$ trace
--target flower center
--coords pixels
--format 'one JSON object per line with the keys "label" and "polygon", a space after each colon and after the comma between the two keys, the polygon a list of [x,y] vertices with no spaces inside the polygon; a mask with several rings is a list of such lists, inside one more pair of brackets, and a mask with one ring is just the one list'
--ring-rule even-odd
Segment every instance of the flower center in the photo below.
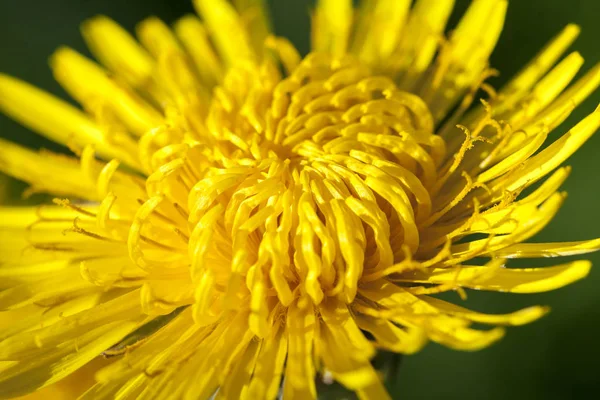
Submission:
{"label": "flower center", "polygon": [[[289,70],[285,78],[272,62],[243,64],[230,70],[221,85],[215,89],[202,129],[194,140],[169,138],[163,142],[179,143],[160,148],[161,136],[178,134],[174,128],[155,132],[142,138],[142,150],[152,155],[149,168],[154,171],[145,184],[150,198],[138,212],[129,235],[130,255],[142,269],[151,269],[154,264],[167,269],[183,261],[184,254],[177,255],[179,261],[170,259],[164,242],[165,234],[152,236],[156,227],[149,221],[161,219],[160,213],[186,222],[175,230],[186,242],[196,323],[209,324],[219,319],[226,311],[239,309],[245,301],[250,303],[250,327],[257,336],[264,337],[281,307],[286,307],[304,293],[317,305],[329,297],[337,297],[348,303],[354,302],[359,285],[389,275],[399,262],[412,259],[420,247],[420,224],[427,221],[432,211],[431,190],[439,183],[437,172],[445,157],[445,142],[433,132],[433,120],[425,104],[417,96],[400,91],[389,78],[370,75],[369,70],[350,57],[336,58],[320,54],[311,54]],[[160,256],[155,252],[161,245],[165,251]],[[193,125],[193,119],[186,115],[188,123]],[[150,241],[151,236],[163,239]]]}
{"label": "flower center", "polygon": [[341,296],[348,304],[354,300],[360,279],[374,279],[387,268],[416,252],[419,245],[418,223],[431,213],[431,205],[428,190],[437,180],[436,169],[444,157],[444,141],[433,135],[433,121],[428,109],[418,97],[398,90],[390,78],[370,76],[368,69],[349,58],[335,59],[319,54],[310,54],[283,80],[271,64],[241,66],[230,71],[221,87],[215,89],[207,121],[211,139],[200,145],[192,160],[200,166],[200,178],[188,195],[189,221],[194,228],[189,243],[192,266],[192,278],[196,284],[196,304],[197,320],[209,322],[218,318],[225,309],[238,307],[245,298],[250,298],[252,311],[251,324],[256,334],[262,336],[269,325],[267,321],[275,302],[287,307],[299,293],[307,293],[317,305],[327,296]]}

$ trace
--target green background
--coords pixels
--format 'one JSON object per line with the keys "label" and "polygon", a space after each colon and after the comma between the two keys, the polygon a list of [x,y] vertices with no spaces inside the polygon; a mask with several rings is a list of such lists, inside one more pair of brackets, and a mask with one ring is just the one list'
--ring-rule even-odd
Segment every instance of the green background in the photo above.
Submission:
{"label": "green background", "polygon": [[[597,364],[600,357],[600,272],[594,268],[589,278],[554,292],[534,295],[512,295],[470,292],[466,305],[478,310],[494,312],[507,312],[533,304],[548,304],[554,311],[542,320],[528,326],[511,328],[504,340],[488,349],[473,353],[452,351],[431,343],[418,355],[405,357],[401,367],[394,397],[408,399],[446,398],[451,399],[561,399],[595,397],[600,393],[600,369]],[[53,80],[47,66],[47,58],[58,45],[65,44],[85,52],[83,41],[79,35],[78,24],[85,19],[100,13],[109,15],[131,30],[138,21],[150,15],[156,15],[169,22],[192,10],[188,0],[0,0],[0,71],[22,78],[63,97],[64,93]],[[586,60],[583,72],[600,61],[600,0],[515,0],[509,6],[506,26],[490,63],[503,74],[493,82],[498,86],[518,70],[545,42],[570,21],[581,25],[583,32],[572,48],[581,52]],[[567,162],[573,166],[573,172],[563,188],[570,193],[566,203],[552,224],[534,239],[540,241],[581,240],[600,236],[600,208],[598,204],[600,181],[598,177],[600,134],[594,137]],[[306,54],[309,44],[309,9],[312,2],[304,0],[272,0],[270,5],[276,33],[289,38]],[[58,148],[0,114],[0,136],[34,147]],[[554,139],[594,109],[600,100],[600,92],[595,92],[554,134]],[[24,188],[23,184],[9,182],[11,197],[3,201],[15,203],[19,200],[15,194]],[[459,0],[450,23],[455,23],[469,1]],[[510,264],[520,266],[549,264],[557,260],[535,260]],[[588,257],[600,267],[600,254],[593,254]],[[7,187],[6,178],[0,178],[0,186]]]}

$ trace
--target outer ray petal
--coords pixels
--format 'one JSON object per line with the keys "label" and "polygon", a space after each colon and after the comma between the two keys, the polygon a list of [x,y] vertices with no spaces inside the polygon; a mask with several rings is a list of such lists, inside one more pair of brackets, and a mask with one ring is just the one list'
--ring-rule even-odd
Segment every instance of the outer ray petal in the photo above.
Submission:
{"label": "outer ray petal", "polygon": [[436,121],[440,121],[457,101],[460,96],[464,94],[469,87],[476,83],[487,64],[488,59],[500,35],[504,21],[507,5],[507,0],[474,0],[450,38],[449,44],[441,52],[437,60],[436,66],[429,75],[421,93],[423,99],[427,102]]}
{"label": "outer ray petal", "polygon": [[516,326],[530,323],[540,318],[550,311],[548,307],[534,306],[510,313],[501,315],[497,314],[487,314],[475,312],[430,296],[420,296],[420,298],[439,310],[441,312],[454,316],[463,318],[473,322],[496,325],[511,325]]}
{"label": "outer ray petal", "polygon": [[600,250],[600,238],[575,242],[541,243],[521,243],[512,245],[495,252],[495,256],[501,258],[531,258],[548,257],[569,256],[585,254]]}
{"label": "outer ray petal", "polygon": [[570,115],[571,111],[581,104],[587,97],[597,89],[600,84],[600,63],[593,67],[566,90],[549,106],[538,115],[536,119],[540,123],[546,124],[549,130],[556,128],[561,123]]}
{"label": "outer ray petal", "polygon": [[150,105],[124,85],[120,85],[108,77],[107,72],[75,51],[68,48],[61,48],[54,53],[51,59],[51,65],[55,77],[72,96],[85,106],[92,110],[94,106],[98,107],[103,103],[108,105],[111,111],[117,115],[135,135],[141,136],[149,130],[159,126],[164,123],[161,115]]}
{"label": "outer ray petal", "polygon": [[406,289],[385,280],[380,280],[367,284],[361,292],[367,299],[376,303],[377,307],[360,307],[359,312],[379,318],[385,318],[404,327],[423,330],[429,339],[457,350],[473,351],[489,346],[503,336],[504,330],[500,328],[493,329],[486,331],[469,329],[470,321],[464,318],[449,316],[419,297],[413,295]]}
{"label": "outer ray petal", "polygon": [[[321,314],[323,321],[319,329],[318,344],[318,351],[327,370],[331,371],[334,377],[346,387],[359,393],[359,397],[367,399],[383,398],[381,399],[390,399],[379,377],[369,361],[374,354],[373,349],[361,332],[351,316],[345,304],[333,300],[321,307]],[[372,397],[376,395],[384,397]]]}
{"label": "outer ray petal", "polygon": [[[58,304],[66,299],[77,297],[86,293],[91,294],[97,292],[98,288],[81,278],[77,263],[70,263],[65,267],[49,275],[40,281],[28,282],[15,285],[8,289],[3,290],[0,294],[0,310],[6,310],[17,309],[34,304],[42,305],[47,304],[49,305]],[[43,274],[40,278],[44,278]]]}
{"label": "outer ray petal", "polygon": [[240,22],[239,17],[231,4],[224,0],[194,0],[194,4],[198,13],[202,16],[220,54],[224,61],[230,66],[241,61],[254,59],[255,55],[251,47],[250,40],[247,33]]}
{"label": "outer ray petal", "polygon": [[101,156],[108,158],[117,158],[134,167],[139,165],[136,157],[121,150],[119,146],[110,142],[103,132],[82,112],[61,100],[24,82],[0,73],[0,109],[18,121],[52,140],[65,145],[73,145],[82,148],[86,145],[94,145]]}
{"label": "outer ray petal", "polygon": [[288,354],[283,391],[284,397],[287,399],[295,400],[316,398],[316,390],[314,382],[315,369],[312,358],[312,349],[316,326],[316,322],[313,307],[308,305],[305,298],[304,304],[292,303],[288,309],[287,317],[286,332],[288,340]]}
{"label": "outer ray petal", "polygon": [[174,29],[177,36],[192,59],[202,81],[206,87],[211,88],[221,81],[224,73],[224,69],[220,60],[213,49],[206,29],[200,20],[191,14],[178,20],[175,24]]}
{"label": "outer ray petal", "polygon": [[67,195],[90,200],[100,200],[95,185],[82,169],[78,160],[64,156],[51,155],[47,153],[35,152],[9,142],[0,139],[0,170],[8,175],[24,181],[30,183],[35,191],[52,193],[59,195]]}
{"label": "outer ray petal", "polygon": [[391,69],[394,74],[398,74],[399,83],[398,85],[401,89],[413,92],[420,82],[422,76],[430,65],[440,44],[440,39],[454,5],[454,0],[418,0],[411,11],[407,25],[400,39],[397,56],[392,54]]}
{"label": "outer ray petal", "polygon": [[27,400],[44,400],[48,399],[57,400],[71,400],[79,396],[86,391],[89,387],[94,385],[94,374],[101,366],[106,364],[107,361],[101,357],[97,357],[81,368],[77,370],[63,379],[53,384],[46,386],[41,390],[29,394],[22,399]]}
{"label": "outer ray petal", "polygon": [[443,316],[435,317],[430,317],[406,316],[404,317],[397,317],[393,319],[399,323],[411,325],[422,326],[431,340],[456,350],[469,351],[476,351],[487,347],[501,339],[506,331],[502,328],[496,328],[488,330],[480,330],[467,328],[468,324],[464,319]]}
{"label": "outer ray petal", "polygon": [[499,178],[508,182],[506,189],[512,191],[535,182],[553,170],[569,157],[592,135],[597,131],[600,126],[600,105],[594,112],[580,122],[567,133],[551,145],[536,155],[530,158],[524,163],[522,167],[507,175],[505,179]]}
{"label": "outer ray petal", "polygon": [[359,327],[363,330],[370,332],[374,337],[378,346],[386,350],[404,354],[412,354],[420,350],[427,342],[427,337],[423,329],[415,328],[407,329],[403,329],[395,325],[384,318],[370,316],[359,312],[353,316]]}
{"label": "outer ray petal", "polygon": [[108,17],[103,16],[99,16],[86,21],[81,28],[83,36],[94,55],[110,70],[123,79],[134,88],[139,89],[147,89],[150,82],[154,67],[154,62],[151,57],[135,40],[128,32]]}
{"label": "outer ray petal", "polygon": [[217,394],[215,400],[232,399],[240,399],[242,395],[246,390],[250,381],[255,365],[257,355],[260,348],[259,345],[256,341],[251,341],[238,359],[230,372],[225,376]]}
{"label": "outer ray petal", "polygon": [[249,33],[250,39],[254,51],[258,56],[262,53],[265,41],[271,32],[271,24],[267,1],[265,0],[233,0],[234,5],[238,11],[241,19],[246,27],[247,32]]}
{"label": "outer ray petal", "polygon": [[98,305],[103,301],[101,291],[91,291],[88,293],[65,300],[58,304],[52,304],[52,302],[46,305],[42,302],[38,304],[32,304],[29,306],[21,307],[13,310],[0,312],[0,341],[23,332],[37,329],[58,323],[64,318],[92,308]]}
{"label": "outer ray petal", "polygon": [[32,359],[20,361],[10,367],[1,369],[0,374],[0,390],[3,395],[11,397],[23,395],[56,382],[77,370],[96,357],[102,351],[134,329],[137,324],[136,322],[119,322],[110,323],[106,325],[81,334],[76,344],[71,344],[60,347]]}
{"label": "outer ray petal", "polygon": [[[493,113],[501,113],[516,105],[518,101],[522,99],[539,80],[556,62],[579,35],[580,29],[577,25],[569,24],[554,38],[517,74],[498,92],[497,100],[491,102]],[[474,120],[483,116],[485,112],[483,107],[479,106],[466,117],[463,123],[468,126]]]}
{"label": "outer ray petal", "polygon": [[447,268],[435,269],[430,272],[414,272],[399,279],[398,281],[437,284],[447,284],[459,287],[466,287],[479,290],[487,290],[514,293],[533,293],[549,291],[565,286],[587,276],[591,267],[591,262],[584,260],[569,263],[551,267],[522,269],[494,267],[486,266],[482,267],[464,266],[456,268]]}
{"label": "outer ray petal", "polygon": [[319,0],[315,9],[312,22],[312,47],[315,51],[331,53],[336,56],[341,56],[346,52],[350,38],[352,23],[353,11],[352,2],[349,0]]}
{"label": "outer ray petal", "polygon": [[83,311],[66,318],[58,323],[6,339],[0,343],[0,360],[7,361],[18,361],[33,356],[42,348],[42,353],[58,347],[63,343],[75,340],[78,336],[93,328],[118,321],[131,320],[140,317],[139,291],[135,290],[105,302],[101,305],[92,309]]}
{"label": "outer ray petal", "polygon": [[283,327],[275,334],[269,338],[265,338],[262,342],[260,352],[257,359],[255,369],[247,391],[242,399],[252,400],[253,399],[275,399],[278,395],[281,384],[281,378],[283,374],[284,366],[287,350],[287,338],[283,331]]}
{"label": "outer ray petal", "polygon": [[359,12],[359,18],[357,22],[357,31],[353,39],[353,53],[357,55],[363,61],[377,69],[383,67],[397,48],[401,39],[404,34],[405,23],[410,7],[410,1],[406,0],[369,0],[363,2]]}

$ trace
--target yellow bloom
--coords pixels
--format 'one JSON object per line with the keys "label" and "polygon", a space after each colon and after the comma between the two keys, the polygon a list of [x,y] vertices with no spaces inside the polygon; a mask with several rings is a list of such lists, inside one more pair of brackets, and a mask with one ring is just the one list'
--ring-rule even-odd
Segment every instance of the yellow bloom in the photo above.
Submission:
{"label": "yellow bloom", "polygon": [[[59,49],[50,60],[55,78],[81,105],[85,112],[17,79],[0,74],[0,110],[41,134],[70,148],[77,157],[34,151],[0,140],[0,171],[30,183],[31,190],[56,194],[55,204],[31,208],[0,208],[0,286],[0,392],[3,397],[19,396],[55,383],[89,365],[97,382],[82,398],[204,399],[216,393],[218,398],[275,399],[281,389],[285,400],[315,398],[315,374],[328,373],[363,399],[389,398],[370,361],[377,349],[413,354],[429,340],[460,350],[477,350],[497,341],[505,331],[499,326],[524,324],[541,317],[548,309],[537,306],[504,315],[481,314],[430,296],[439,292],[473,289],[523,293],[552,290],[586,276],[591,265],[583,260],[545,268],[505,269],[507,259],[583,254],[600,248],[600,240],[560,243],[523,243],[550,222],[566,196],[558,191],[570,168],[559,166],[600,126],[600,108],[540,151],[548,136],[600,83],[600,65],[569,86],[583,61],[577,52],[557,62],[579,31],[570,24],[498,93],[483,81],[491,75],[487,60],[501,32],[507,4],[506,0],[475,0],[449,38],[441,41],[453,0],[405,0],[366,0],[355,10],[350,0],[319,0],[313,16],[313,52],[303,59],[285,39],[271,36],[263,0],[194,0],[202,19],[185,15],[171,29],[155,17],[142,22],[137,29],[138,42],[108,17],[97,17],[83,24],[83,35],[102,67],[67,47]],[[487,101],[475,102],[479,88],[487,91]],[[487,330],[471,327],[472,322],[494,326]],[[103,353],[109,362],[97,363]]]}

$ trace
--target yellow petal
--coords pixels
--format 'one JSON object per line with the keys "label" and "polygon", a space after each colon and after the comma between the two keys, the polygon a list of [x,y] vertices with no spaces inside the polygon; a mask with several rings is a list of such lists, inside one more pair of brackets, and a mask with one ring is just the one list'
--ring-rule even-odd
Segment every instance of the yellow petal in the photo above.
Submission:
{"label": "yellow petal", "polygon": [[439,46],[440,38],[444,31],[447,21],[454,6],[454,0],[417,0],[411,11],[407,25],[400,38],[400,47],[392,56],[392,71],[400,75],[399,88],[413,92],[423,74],[430,65]]}
{"label": "yellow petal", "polygon": [[76,263],[72,263],[69,266],[56,271],[51,275],[39,280],[37,281],[22,283],[11,287],[0,292],[0,310],[8,310],[18,308],[32,304],[51,304],[60,302],[61,298],[72,297],[86,291],[92,293],[96,291],[96,288],[88,282],[81,278]]}
{"label": "yellow petal", "polygon": [[313,307],[308,305],[305,298],[302,304],[292,303],[288,309],[286,327],[286,332],[288,343],[288,354],[283,391],[285,399],[316,399],[316,390],[314,381],[315,369],[312,356],[313,341],[316,323]]}
{"label": "yellow petal", "polygon": [[[550,68],[574,41],[580,33],[580,29],[577,25],[569,24],[554,38],[516,75],[498,92],[503,98],[502,105],[506,106],[514,102],[516,98],[527,92]],[[495,104],[494,107],[499,107]]]}
{"label": "yellow petal", "polygon": [[135,135],[141,136],[149,130],[157,127],[164,123],[161,115],[149,104],[127,87],[108,77],[107,72],[75,51],[63,46],[52,55],[50,63],[55,77],[68,92],[81,103],[92,110],[99,102],[107,104],[111,111],[117,115]]}
{"label": "yellow petal", "polygon": [[28,306],[18,308],[13,310],[0,312],[0,341],[23,332],[49,326],[59,322],[64,318],[89,309],[101,303],[101,297],[102,293],[100,291],[90,290],[90,293],[76,297],[72,297],[68,300],[64,300],[59,304],[54,304],[50,301],[47,305],[42,302]]}
{"label": "yellow petal", "polygon": [[448,284],[480,290],[486,290],[515,293],[535,293],[553,290],[567,285],[585,277],[589,272],[592,265],[589,261],[582,260],[551,267],[522,269],[479,267],[464,266],[457,269],[452,268],[436,269],[430,272],[414,272],[400,279],[401,281],[437,284]]}
{"label": "yellow petal", "polygon": [[384,318],[370,316],[363,314],[359,311],[354,317],[359,327],[363,330],[370,332],[374,337],[377,345],[386,350],[406,354],[412,354],[420,350],[427,343],[427,337],[425,333],[422,329],[415,328],[403,329],[395,325]]}
{"label": "yellow petal", "polygon": [[565,89],[575,76],[583,64],[583,57],[577,52],[573,52],[566,57],[535,85],[529,94],[524,98],[523,103],[514,113],[509,117],[501,116],[507,119],[513,129],[521,129],[526,123],[530,121],[534,122],[538,113],[543,110]]}
{"label": "yellow petal", "polygon": [[541,178],[561,164],[565,160],[573,154],[591,135],[595,133],[600,126],[600,105],[594,112],[581,121],[566,134],[551,145],[533,157],[527,160],[523,165],[505,178],[509,183],[506,187],[507,190],[514,191],[524,186],[528,186]]}
{"label": "yellow petal", "polygon": [[116,381],[121,384],[133,375],[145,370],[151,374],[165,367],[166,363],[171,362],[179,356],[190,356],[188,351],[194,351],[200,342],[205,339],[209,332],[195,326],[191,314],[189,306],[174,317],[170,321],[148,337],[142,337],[148,332],[145,327],[155,328],[172,316],[159,317],[141,326],[136,332],[142,329],[141,335],[136,336],[141,340],[136,345],[125,347],[127,351],[127,357],[118,359],[104,368],[96,374],[96,380],[104,386]]}
{"label": "yellow petal", "polygon": [[464,319],[444,316],[424,317],[417,317],[406,316],[394,318],[395,321],[406,324],[411,322],[417,326],[423,326],[428,336],[431,340],[456,350],[469,351],[477,351],[489,346],[502,338],[505,332],[503,328],[496,328],[488,330],[479,330],[467,328],[464,324]]}
{"label": "yellow petal", "polygon": [[3,369],[0,374],[0,390],[3,395],[10,397],[23,395],[56,382],[82,367],[97,356],[105,349],[129,333],[136,326],[136,322],[124,322],[118,321],[81,333],[77,342],[45,352],[39,357],[33,359],[21,360],[10,367]]}
{"label": "yellow petal", "polygon": [[531,258],[548,257],[569,256],[585,254],[600,250],[600,238],[590,240],[574,242],[542,243],[520,243],[509,246],[495,252],[494,255],[501,258]]}
{"label": "yellow petal", "polygon": [[59,143],[66,145],[72,144],[81,148],[89,144],[93,145],[101,156],[108,158],[117,158],[134,167],[139,166],[135,156],[123,151],[117,145],[110,143],[101,130],[82,112],[63,101],[51,95],[24,82],[0,73],[0,110],[35,131]]}
{"label": "yellow petal", "polygon": [[[116,380],[109,384],[97,383],[89,388],[82,394],[78,398],[78,400],[114,400],[117,393],[121,387],[122,381]],[[64,400],[69,400],[73,398],[69,398]]]}
{"label": "yellow petal", "polygon": [[251,60],[255,58],[248,35],[243,26],[239,16],[231,4],[224,0],[194,0],[194,6],[205,22],[213,40],[221,56],[228,65],[231,65],[244,60]]}
{"label": "yellow petal", "polygon": [[[187,361],[180,372],[178,380],[184,393],[182,397],[186,399],[209,398],[237,364],[242,353],[247,347],[253,336],[248,330],[248,313],[243,311],[235,314],[230,318],[231,323],[227,324],[224,331],[219,331],[219,325],[225,325],[222,323],[218,324],[211,334],[196,350],[194,357],[197,361]],[[174,397],[180,397],[175,392]]]}
{"label": "yellow petal", "polygon": [[351,30],[353,9],[351,0],[318,0],[313,18],[312,35],[312,50],[320,52],[327,52],[339,57],[345,53],[347,48]]}
{"label": "yellow petal", "polygon": [[185,48],[192,59],[203,83],[209,88],[211,88],[221,81],[224,73],[224,67],[212,48],[206,29],[197,17],[189,15],[178,20],[174,26],[175,33]]}
{"label": "yellow petal", "polygon": [[0,360],[20,360],[24,357],[29,357],[59,347],[61,343],[76,339],[80,335],[92,328],[116,321],[120,321],[138,317],[140,313],[139,298],[139,291],[135,290],[93,308],[65,318],[56,324],[33,331],[26,332],[9,338],[0,343]]}
{"label": "yellow petal", "polygon": [[[539,80],[556,62],[579,35],[580,29],[577,25],[569,24],[554,38],[516,75],[498,92],[498,100],[491,102],[493,113],[502,113],[514,106],[517,102],[521,100]],[[485,112],[484,107],[480,106],[463,121],[464,125],[469,126],[476,119],[482,116]]]}
{"label": "yellow petal", "polygon": [[[493,48],[492,42],[494,42],[492,35],[498,36],[499,32],[488,31],[489,25],[494,13],[503,14],[499,11],[506,8],[506,2],[501,0],[475,0],[470,5],[466,12],[461,19],[456,29],[452,34],[450,39],[453,45],[453,53],[457,59],[464,57],[474,58],[482,54],[489,54]],[[475,49],[476,45],[483,45],[485,42],[489,46],[479,49]],[[477,50],[478,54],[468,54],[472,50]]]}
{"label": "yellow petal", "polygon": [[380,379],[374,383],[368,386],[358,389],[357,394],[360,400],[380,400],[392,399]]}
{"label": "yellow petal", "polygon": [[496,325],[523,325],[534,321],[540,318],[550,311],[548,307],[535,306],[530,307],[508,314],[487,314],[475,312],[430,296],[420,296],[420,298],[439,310],[441,312],[454,316],[463,318],[473,322]]}
{"label": "yellow petal", "polygon": [[420,94],[428,104],[436,121],[440,121],[458,100],[478,79],[487,65],[487,61],[500,35],[504,22],[507,6],[507,0],[475,0],[471,4],[453,33],[446,48],[442,49],[436,63],[436,67],[432,69]]}
{"label": "yellow petal", "polygon": [[251,43],[256,54],[261,54],[266,39],[271,31],[271,25],[268,8],[269,8],[266,0],[233,0],[234,5],[238,11],[249,35]]}
{"label": "yellow petal", "polygon": [[474,351],[488,346],[501,338],[505,332],[500,328],[485,331],[469,329],[470,322],[466,319],[443,314],[434,306],[423,300],[424,297],[414,296],[405,289],[392,283],[381,280],[367,284],[366,290],[359,292],[364,296],[378,305],[377,309],[361,306],[358,311],[376,318],[386,318],[403,327],[417,331],[422,330],[429,339],[457,350]]}
{"label": "yellow petal", "polygon": [[280,387],[281,376],[283,375],[284,364],[287,351],[287,339],[281,328],[274,336],[263,340],[261,345],[261,349],[256,362],[256,366],[246,394],[246,400],[259,399],[274,399],[277,397]]}
{"label": "yellow petal", "polygon": [[240,399],[245,387],[249,384],[254,368],[256,360],[256,357],[260,348],[258,343],[255,341],[251,341],[246,349],[236,362],[236,364],[231,371],[227,374],[214,400],[233,399]]}
{"label": "yellow petal", "polygon": [[[405,33],[405,24],[410,6],[410,1],[406,0],[377,0],[373,1],[365,1],[363,6],[362,15],[362,19],[358,24],[365,24],[368,28],[362,37],[355,35],[356,44],[354,49],[361,60],[373,65],[376,69],[380,65],[384,65],[389,62],[389,58],[397,49],[400,40]],[[434,8],[438,8],[437,4]]]}
{"label": "yellow petal", "polygon": [[[156,17],[150,17],[138,24],[137,31],[141,42],[157,60],[156,80],[165,93],[169,94],[175,103],[186,103],[179,109],[193,108],[192,114],[197,114],[201,117],[204,113],[203,107],[198,108],[199,104],[208,103],[208,94],[198,80],[195,72],[192,68],[192,62],[181,47],[175,35],[165,23]],[[198,125],[202,125],[204,121],[200,120]]]}
{"label": "yellow petal", "polygon": [[[382,386],[379,377],[370,363],[370,359],[374,354],[372,346],[366,339],[354,321],[348,310],[346,305],[336,300],[329,300],[327,304],[320,306],[323,319],[319,329],[317,352],[321,358],[325,367],[333,374],[334,378],[348,388],[355,391]],[[385,394],[385,390],[381,389],[381,393]],[[382,398],[390,398],[387,395]]]}
{"label": "yellow petal", "polygon": [[477,177],[477,181],[484,183],[489,181],[499,176],[525,161],[538,150],[547,138],[547,134],[543,132],[530,138],[525,143],[521,143],[518,149],[513,153],[507,156],[503,157],[501,161],[495,165],[481,173]]}
{"label": "yellow petal", "polygon": [[546,124],[549,130],[553,130],[567,118],[575,108],[581,104],[587,97],[597,89],[600,84],[600,63],[593,67],[559,96],[559,97],[536,117],[535,123],[541,123]]}
{"label": "yellow petal", "polygon": [[19,400],[44,400],[48,399],[57,400],[72,400],[80,395],[95,383],[94,378],[94,374],[98,369],[107,364],[107,360],[102,357],[97,357],[81,368],[77,370],[65,378],[36,392],[27,395]]}
{"label": "yellow petal", "polygon": [[34,191],[46,192],[58,195],[67,195],[92,200],[100,200],[95,183],[83,172],[78,160],[64,156],[52,155],[48,153],[38,153],[4,140],[0,139],[0,170],[6,174],[29,183],[33,186]]}
{"label": "yellow petal", "polygon": [[136,32],[141,44],[146,48],[155,59],[159,58],[161,54],[167,51],[180,50],[180,46],[175,37],[167,25],[162,21],[156,17],[149,17],[139,23],[136,27]]}
{"label": "yellow petal", "polygon": [[[554,193],[551,197],[544,202],[539,208],[532,207],[531,203],[521,207],[516,208],[517,212],[512,215],[508,214],[513,220],[512,224],[509,220],[502,221],[505,225],[500,227],[507,230],[510,234],[492,236],[482,239],[474,240],[452,245],[450,250],[455,258],[449,260],[443,261],[441,265],[455,265],[479,255],[492,254],[496,251],[513,244],[525,241],[543,229],[549,223],[559,210],[565,199],[565,193]],[[529,208],[529,212],[525,211]]]}
{"label": "yellow petal", "polygon": [[177,279],[171,278],[167,280],[151,280],[145,283],[142,287],[140,295],[140,302],[144,313],[148,315],[164,315],[173,312],[175,308],[190,304],[194,301],[193,295],[195,287],[192,285],[191,280],[187,278],[181,279]]}
{"label": "yellow petal", "polygon": [[359,293],[366,298],[376,303],[386,309],[393,310],[406,314],[421,314],[436,313],[435,308],[408,292],[404,289],[394,284],[383,279],[378,280],[361,285]]}
{"label": "yellow petal", "polygon": [[111,71],[121,77],[134,88],[142,88],[146,86],[150,80],[154,66],[154,62],[151,57],[136,41],[128,32],[111,19],[105,16],[98,16],[85,22],[81,28],[84,39],[94,55]]}

